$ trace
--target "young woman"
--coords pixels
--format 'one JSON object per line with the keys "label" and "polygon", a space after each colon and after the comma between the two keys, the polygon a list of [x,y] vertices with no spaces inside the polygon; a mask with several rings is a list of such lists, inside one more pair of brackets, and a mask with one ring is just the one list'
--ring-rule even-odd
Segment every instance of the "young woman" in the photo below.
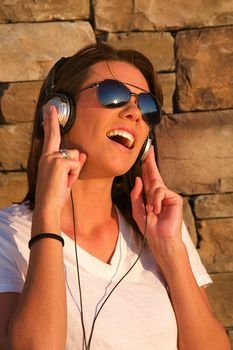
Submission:
{"label": "young woman", "polygon": [[224,331],[212,314],[203,287],[212,282],[202,264],[182,222],[182,198],[167,188],[160,175],[156,165],[153,144],[155,145],[154,128],[161,120],[162,95],[152,65],[144,55],[132,50],[117,50],[107,45],[97,44],[86,48],[69,58],[60,60],[51,70],[41,90],[36,112],[32,142],[28,165],[29,190],[24,202],[1,211],[0,220],[0,348],[18,350],[103,349],[162,350],[229,350],[229,344]]}

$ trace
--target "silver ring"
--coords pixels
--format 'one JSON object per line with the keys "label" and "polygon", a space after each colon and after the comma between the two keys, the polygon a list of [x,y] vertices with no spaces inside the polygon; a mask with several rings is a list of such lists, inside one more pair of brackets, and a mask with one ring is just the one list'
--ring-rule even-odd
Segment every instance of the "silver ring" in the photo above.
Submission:
{"label": "silver ring", "polygon": [[66,149],[60,149],[59,152],[61,155],[63,159],[70,159],[70,152]]}

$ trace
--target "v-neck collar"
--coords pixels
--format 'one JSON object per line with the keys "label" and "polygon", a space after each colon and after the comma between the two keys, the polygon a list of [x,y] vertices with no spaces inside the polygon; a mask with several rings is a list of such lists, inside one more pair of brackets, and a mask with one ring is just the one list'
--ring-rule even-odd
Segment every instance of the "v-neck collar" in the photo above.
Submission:
{"label": "v-neck collar", "polygon": [[[112,278],[113,274],[116,277],[121,270],[124,264],[127,254],[128,248],[130,245],[132,230],[128,223],[127,223],[118,209],[116,208],[117,213],[118,217],[119,227],[118,237],[115,249],[111,259],[110,263],[106,263],[91,254],[77,244],[77,249],[79,265],[80,270],[84,272],[92,273],[101,277],[105,276],[106,277]],[[64,254],[66,255],[68,263],[76,266],[75,252],[75,248],[74,241],[68,236],[64,233],[61,233],[65,241]]]}

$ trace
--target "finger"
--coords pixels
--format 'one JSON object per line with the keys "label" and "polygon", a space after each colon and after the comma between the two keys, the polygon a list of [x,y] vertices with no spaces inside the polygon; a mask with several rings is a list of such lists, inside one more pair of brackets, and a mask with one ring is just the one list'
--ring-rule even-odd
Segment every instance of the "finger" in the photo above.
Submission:
{"label": "finger", "polygon": [[154,197],[150,199],[150,202],[152,210],[156,215],[159,215],[162,209],[163,201],[165,199],[166,195],[166,189],[160,187],[156,189],[155,190],[153,196]]}
{"label": "finger", "polygon": [[75,167],[71,169],[69,174],[68,181],[68,187],[72,187],[72,186],[79,176],[81,170],[86,160],[86,155],[83,153],[81,153],[78,160],[76,161],[78,162]]}
{"label": "finger", "polygon": [[43,117],[44,137],[44,142],[43,147],[42,154],[51,154],[58,151],[60,146],[61,138],[59,125],[57,111],[55,107],[56,106],[49,106],[48,108],[43,111]]}
{"label": "finger", "polygon": [[166,185],[160,184],[162,183],[158,180],[152,180],[154,181],[150,181],[150,185],[146,191],[147,203],[148,204],[149,204],[153,203],[154,195],[155,191],[160,188],[162,189],[166,189],[166,190],[168,189],[164,186]]}
{"label": "finger", "polygon": [[[48,163],[53,162],[57,159],[57,160],[61,160],[61,163],[58,163],[65,165],[65,160],[79,160],[80,153],[79,152],[77,149],[73,150],[69,150],[65,149],[66,150],[60,150],[56,152],[54,152],[50,154],[42,154],[41,158],[40,159],[40,164],[50,164]],[[66,156],[63,155],[63,151],[65,151]]]}
{"label": "finger", "polygon": [[[66,186],[69,187],[72,185],[79,175],[83,165],[84,164],[86,159],[86,155],[85,154],[81,154],[78,156],[71,159],[62,158],[59,154],[53,154],[45,157],[41,158],[44,162],[47,162],[50,167],[50,168],[53,173],[51,173],[50,179],[52,178],[54,182],[56,182],[56,178],[61,183],[66,182]],[[75,154],[79,154],[78,150],[73,153],[78,152]],[[42,169],[45,168],[43,162]]]}
{"label": "finger", "polygon": [[43,168],[44,164],[52,164],[63,173],[68,175],[68,178],[67,187],[70,187],[78,177],[81,170],[86,160],[86,155],[83,153],[81,153],[77,150],[65,150],[67,151],[69,156],[68,158],[63,156],[61,152],[56,152],[52,154],[47,155],[45,154],[41,157],[40,161]]}
{"label": "finger", "polygon": [[80,161],[79,160],[79,159],[82,153],[81,153],[76,149],[61,149],[56,152],[52,152],[54,153],[48,155],[48,158],[56,158],[76,160]]}
{"label": "finger", "polygon": [[175,212],[177,213],[177,218],[181,215],[178,215],[181,211],[182,214],[182,210],[180,210],[180,208],[182,209],[183,204],[183,200],[181,196],[180,196],[174,192],[163,187],[158,187],[160,188],[156,188],[154,192],[153,197],[151,197],[150,202],[151,203],[153,207],[152,211],[157,215],[159,215],[163,209],[171,207],[173,207],[173,213]]}
{"label": "finger", "polygon": [[150,148],[148,155],[146,159],[143,164],[142,168],[144,173],[143,176],[143,181],[145,176],[145,181],[148,183],[153,180],[157,180],[164,184],[163,180],[161,176],[158,168],[156,163],[154,149],[153,144]]}

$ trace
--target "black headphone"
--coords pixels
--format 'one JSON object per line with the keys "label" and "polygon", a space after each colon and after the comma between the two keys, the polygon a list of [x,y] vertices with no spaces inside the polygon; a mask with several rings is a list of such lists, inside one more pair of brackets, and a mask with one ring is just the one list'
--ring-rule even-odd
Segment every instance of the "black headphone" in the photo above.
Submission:
{"label": "black headphone", "polygon": [[66,63],[69,58],[62,57],[59,61],[57,61],[50,71],[45,81],[44,86],[45,97],[42,109],[43,114],[43,110],[52,105],[56,107],[58,115],[58,118],[60,126],[60,130],[62,135],[69,131],[73,124],[75,120],[75,102],[72,96],[66,93],[62,92],[58,92],[54,91],[56,84],[56,74],[61,67]]}
{"label": "black headphone", "polygon": [[[43,115],[43,110],[52,105],[56,107],[57,110],[61,133],[62,135],[68,132],[72,126],[75,120],[75,113],[76,109],[75,106],[75,102],[72,96],[66,93],[62,92],[53,92],[56,85],[56,74],[59,69],[66,63],[69,58],[62,57],[59,61],[57,61],[50,71],[44,83],[45,100],[42,109],[42,113]],[[149,151],[153,138],[151,131],[146,139],[138,156],[137,161],[143,161],[146,157]],[[41,116],[42,121],[43,116]]]}

